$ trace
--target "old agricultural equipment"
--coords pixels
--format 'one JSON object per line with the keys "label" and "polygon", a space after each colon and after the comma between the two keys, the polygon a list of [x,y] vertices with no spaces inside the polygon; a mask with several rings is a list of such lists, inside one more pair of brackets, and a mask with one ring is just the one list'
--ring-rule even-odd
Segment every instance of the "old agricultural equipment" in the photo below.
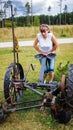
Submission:
{"label": "old agricultural equipment", "polygon": [[[39,79],[39,80],[36,84],[35,82],[31,83],[32,82],[27,81],[27,76],[30,69],[31,67],[34,71],[34,65],[32,64],[29,65],[27,70],[26,73],[24,73],[22,65],[19,62],[18,57],[18,53],[15,49],[15,45],[14,34],[13,14],[12,5],[11,6],[12,22],[12,26],[13,42],[13,46],[14,62],[10,64],[6,72],[4,79],[4,91],[5,103],[1,101],[0,102],[0,122],[3,122],[9,114],[16,111],[29,109],[34,108],[40,108],[40,111],[44,112],[43,111],[45,107],[50,107],[51,113],[51,115],[61,123],[66,123],[70,121],[73,109],[73,65],[70,65],[68,72],[68,77],[67,79],[65,75],[63,75],[60,82],[54,81],[53,82],[44,84],[43,82],[44,66],[45,61],[46,63],[47,58],[52,58],[56,56],[53,54],[47,55],[49,56],[44,56],[40,54],[36,55],[35,58],[38,59],[41,57],[43,57],[43,63],[41,67]],[[23,91],[27,91],[25,90],[28,89],[33,92],[40,96],[40,98],[31,100],[28,100],[21,102],[19,100],[22,96],[23,95]],[[22,107],[21,104],[29,103],[27,102],[36,102],[38,103],[35,105],[26,106]],[[40,90],[44,89],[43,88],[45,89],[45,93],[38,91]],[[40,102],[39,104],[38,102],[39,100]],[[18,104],[18,108],[17,106]],[[19,106],[20,104],[20,108]]]}

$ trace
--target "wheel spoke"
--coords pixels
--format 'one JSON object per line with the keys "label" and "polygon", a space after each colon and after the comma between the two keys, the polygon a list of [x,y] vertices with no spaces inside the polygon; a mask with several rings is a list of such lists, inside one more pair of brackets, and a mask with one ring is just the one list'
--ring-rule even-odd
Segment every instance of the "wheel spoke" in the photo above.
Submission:
{"label": "wheel spoke", "polygon": [[[5,98],[7,102],[7,103],[11,103],[18,100],[19,98],[20,96],[21,98],[20,91],[23,91],[18,88],[16,88],[15,84],[13,82],[14,79],[18,80],[19,79],[23,79],[24,77],[23,69],[21,65],[19,63],[17,64],[16,65],[15,69],[16,69],[14,74],[14,64],[11,64],[8,68],[6,72],[5,78],[4,81],[4,92]],[[11,98],[8,98],[9,97]]]}

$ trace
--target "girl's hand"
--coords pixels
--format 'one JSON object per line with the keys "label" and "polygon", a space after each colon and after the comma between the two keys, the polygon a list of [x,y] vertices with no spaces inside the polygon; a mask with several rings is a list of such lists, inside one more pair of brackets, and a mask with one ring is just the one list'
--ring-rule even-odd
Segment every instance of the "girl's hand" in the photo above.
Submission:
{"label": "girl's hand", "polygon": [[46,56],[52,52],[41,52],[42,55]]}

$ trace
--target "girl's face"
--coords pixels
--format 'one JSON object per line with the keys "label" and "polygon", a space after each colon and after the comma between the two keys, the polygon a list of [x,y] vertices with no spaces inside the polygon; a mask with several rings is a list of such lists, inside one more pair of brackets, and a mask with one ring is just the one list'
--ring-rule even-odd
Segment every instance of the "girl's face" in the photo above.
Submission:
{"label": "girl's face", "polygon": [[48,31],[46,27],[42,27],[41,29],[40,27],[40,31],[43,37],[46,38],[48,33]]}

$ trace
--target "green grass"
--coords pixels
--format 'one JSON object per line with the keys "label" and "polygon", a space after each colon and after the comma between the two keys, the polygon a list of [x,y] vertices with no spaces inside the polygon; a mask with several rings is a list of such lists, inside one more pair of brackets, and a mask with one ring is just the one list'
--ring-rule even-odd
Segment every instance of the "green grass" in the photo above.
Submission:
{"label": "green grass", "polygon": [[[71,120],[68,124],[64,125],[65,124],[60,124],[55,120],[51,118],[50,111],[47,107],[42,115],[39,110],[40,109],[33,109],[24,111],[16,112],[15,112],[11,114],[10,115],[3,124],[0,124],[0,130],[60,130],[72,130],[73,128],[73,117]],[[35,71],[30,70],[29,74],[28,75],[27,79],[32,82],[37,82],[39,74],[40,65],[39,61],[34,58],[34,55],[38,53],[31,47],[23,47],[19,48],[19,60],[23,68],[25,73],[27,69],[29,64],[32,63],[36,65],[36,67]],[[0,49],[0,100],[2,100],[4,101],[3,89],[3,85],[5,73],[9,64],[13,62],[13,55],[12,48],[3,48],[5,49]],[[58,50],[57,53],[56,61],[55,66],[55,77],[56,75],[57,67],[60,62],[64,65],[68,62],[66,61],[70,61],[70,64],[73,64],[73,44],[63,44],[61,45],[60,45]],[[24,100],[32,98],[33,99],[38,96],[32,92],[28,90],[27,90],[23,92],[25,93],[24,94],[21,100]]]}

